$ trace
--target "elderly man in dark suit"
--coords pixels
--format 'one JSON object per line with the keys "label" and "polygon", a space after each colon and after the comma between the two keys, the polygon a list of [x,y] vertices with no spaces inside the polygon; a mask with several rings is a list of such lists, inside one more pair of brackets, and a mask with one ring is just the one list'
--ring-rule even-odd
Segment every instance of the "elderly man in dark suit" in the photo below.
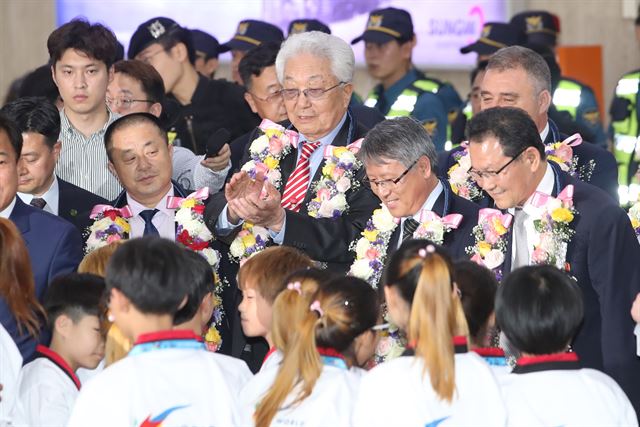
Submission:
{"label": "elderly man in dark suit", "polygon": [[[0,217],[9,219],[15,223],[25,241],[30,256],[38,300],[42,300],[50,281],[58,275],[74,271],[82,258],[82,240],[79,232],[69,223],[51,214],[26,204],[16,195],[18,184],[18,161],[22,147],[22,136],[15,124],[0,113]],[[0,295],[0,321],[15,341],[25,361],[29,361],[35,350],[35,341],[26,334],[20,334],[14,317],[9,309],[4,295]]]}
{"label": "elderly man in dark suit", "polygon": [[[583,293],[585,309],[584,322],[571,344],[584,366],[602,370],[614,378],[625,391],[638,412],[640,405],[640,361],[637,357],[633,332],[634,324],[629,314],[629,308],[640,289],[640,249],[628,217],[612,198],[596,187],[578,180],[561,170],[556,164],[547,161],[535,122],[522,110],[515,108],[494,108],[483,111],[473,118],[467,126],[472,175],[495,202],[496,206],[515,216],[508,236],[502,269],[506,273],[520,266],[539,263],[549,263],[559,267],[575,278]],[[552,226],[554,230],[568,226],[574,233],[547,232],[546,224]],[[572,205],[574,212],[560,211],[549,217],[544,213]]]}
{"label": "elderly man in dark suit", "polygon": [[60,153],[61,143],[58,139],[60,132],[60,115],[55,106],[43,97],[25,97],[7,104],[0,111],[16,123],[22,135],[23,143],[19,166],[18,196],[26,203],[58,216],[72,223],[83,233],[89,225],[89,214],[94,205],[106,203],[105,199],[59,178],[54,173],[55,166]]}

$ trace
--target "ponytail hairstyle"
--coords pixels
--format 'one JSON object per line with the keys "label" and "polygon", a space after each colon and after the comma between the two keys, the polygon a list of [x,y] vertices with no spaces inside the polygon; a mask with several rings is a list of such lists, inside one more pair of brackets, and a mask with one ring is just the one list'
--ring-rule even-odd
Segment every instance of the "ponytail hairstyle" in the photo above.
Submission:
{"label": "ponytail hairstyle", "polygon": [[[379,304],[376,292],[363,280],[351,277],[335,279],[323,285],[310,297],[307,293],[288,288],[279,295],[274,306],[273,328],[274,344],[282,330],[291,329],[288,345],[283,348],[283,361],[273,384],[256,408],[255,417],[255,427],[266,427],[270,425],[277,412],[297,385],[301,385],[299,393],[291,405],[298,404],[309,396],[322,372],[323,366],[318,348],[326,348],[342,353],[352,352],[353,339],[375,325],[378,317]],[[295,323],[288,323],[296,315],[300,316]]]}
{"label": "ponytail hairstyle", "polygon": [[411,343],[415,343],[415,356],[422,358],[424,363],[423,375],[428,371],[433,389],[441,399],[451,402],[455,389],[455,374],[453,337],[461,335],[468,335],[467,325],[455,284],[451,259],[443,248],[425,240],[408,240],[393,255],[385,273],[385,286],[396,286],[400,294],[411,306],[411,311],[408,330],[408,336]]}
{"label": "ponytail hairstyle", "polygon": [[0,218],[0,296],[5,300],[10,312],[15,318],[18,329],[18,333],[22,335],[26,331],[32,338],[37,338],[41,327],[40,319],[46,319],[46,313],[36,297],[34,279],[29,254],[21,234],[13,222],[7,219]]}

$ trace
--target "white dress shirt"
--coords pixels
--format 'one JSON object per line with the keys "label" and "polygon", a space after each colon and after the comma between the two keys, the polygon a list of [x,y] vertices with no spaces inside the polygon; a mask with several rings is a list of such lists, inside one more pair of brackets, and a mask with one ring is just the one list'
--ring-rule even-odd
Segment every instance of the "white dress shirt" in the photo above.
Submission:
{"label": "white dress shirt", "polygon": [[[431,211],[436,201],[444,189],[441,182],[438,179],[437,185],[429,195],[422,206],[417,212],[412,215],[412,218],[421,224],[421,213],[426,210],[427,211]],[[397,245],[399,248],[403,241],[402,230],[403,230],[404,222],[408,217],[406,217],[401,219],[400,226],[400,230],[401,230]]]}
{"label": "white dress shirt", "polygon": [[41,198],[45,200],[46,204],[43,209],[44,210],[57,216],[59,211],[59,186],[57,178],[54,174],[52,183],[45,193],[40,196],[36,196],[32,194],[19,192],[17,194],[25,204],[30,204],[33,198],[37,197]]}
{"label": "white dress shirt", "polygon": [[159,209],[152,219],[152,223],[158,230],[160,237],[172,240],[175,240],[175,209],[171,209],[167,208],[167,198],[174,195],[174,188],[172,184],[170,189],[154,208],[149,208],[141,204],[134,199],[127,193],[127,202],[132,212],[133,216],[129,221],[131,229],[130,238],[142,237],[144,232],[145,223],[140,214],[142,211],[152,209]]}
{"label": "white dress shirt", "polygon": [[3,218],[8,219],[12,212],[15,206],[16,202],[16,197],[14,197],[12,201],[4,210],[0,211],[0,218]]}
{"label": "white dress shirt", "polygon": [[550,126],[548,120],[543,130],[540,134],[541,140],[544,142],[550,131]]}

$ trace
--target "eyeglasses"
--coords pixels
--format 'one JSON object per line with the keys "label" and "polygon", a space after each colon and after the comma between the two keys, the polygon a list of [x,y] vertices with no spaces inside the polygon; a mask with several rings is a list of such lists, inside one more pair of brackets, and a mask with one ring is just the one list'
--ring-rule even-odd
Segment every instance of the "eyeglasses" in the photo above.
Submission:
{"label": "eyeglasses", "polygon": [[121,107],[122,110],[128,110],[132,107],[133,103],[137,102],[154,103],[154,101],[148,100],[141,100],[122,98],[110,99],[112,98],[106,98],[106,103],[110,109],[117,108]]}
{"label": "eyeglasses", "polygon": [[370,180],[366,176],[363,181],[366,185],[370,186],[375,185],[379,189],[386,189],[392,186],[396,186],[409,172],[417,163],[418,160],[415,160],[401,175],[394,179],[378,180]]}
{"label": "eyeglasses", "polygon": [[260,101],[270,103],[272,103],[276,101],[282,100],[282,90],[269,94],[266,98],[262,98],[256,95],[252,92],[247,92],[253,97]]}
{"label": "eyeglasses", "polygon": [[326,89],[316,88],[308,88],[303,90],[297,89],[284,89],[281,91],[283,96],[285,100],[291,101],[297,99],[301,92],[308,99],[312,100],[316,100],[321,98],[325,93],[334,89],[342,85],[347,84],[346,82],[341,82],[331,87]]}
{"label": "eyeglasses", "polygon": [[506,164],[496,171],[478,171],[471,169],[469,170],[469,174],[476,182],[480,179],[484,180],[485,179],[496,178],[501,173],[521,155],[529,147],[526,147],[513,157]]}

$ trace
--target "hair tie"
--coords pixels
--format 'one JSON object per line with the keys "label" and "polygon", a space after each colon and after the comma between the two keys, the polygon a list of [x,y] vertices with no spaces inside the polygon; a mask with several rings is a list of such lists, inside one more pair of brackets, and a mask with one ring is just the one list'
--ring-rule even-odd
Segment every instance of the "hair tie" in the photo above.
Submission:
{"label": "hair tie", "polygon": [[287,285],[287,289],[290,290],[298,292],[298,294],[302,295],[301,285],[302,284],[298,281],[290,283]]}
{"label": "hair tie", "polygon": [[317,312],[320,318],[322,318],[324,314],[319,301],[317,300],[315,300],[310,306],[310,310],[313,311]]}
{"label": "hair tie", "polygon": [[435,253],[436,249],[434,245],[429,244],[424,248],[422,248],[418,251],[418,255],[422,258],[426,258],[427,254],[434,253]]}

